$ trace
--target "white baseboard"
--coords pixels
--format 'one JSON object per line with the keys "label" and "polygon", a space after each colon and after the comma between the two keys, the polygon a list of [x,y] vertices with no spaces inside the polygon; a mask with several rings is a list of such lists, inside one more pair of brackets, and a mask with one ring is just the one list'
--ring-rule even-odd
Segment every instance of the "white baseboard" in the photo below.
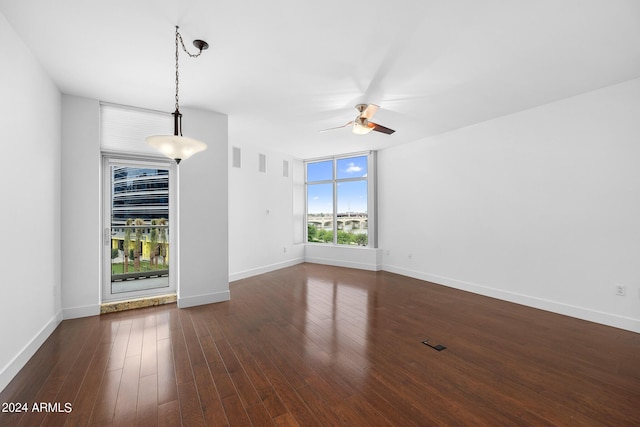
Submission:
{"label": "white baseboard", "polygon": [[64,308],[62,312],[64,320],[92,316],[100,314],[100,304],[93,304],[95,305],[82,306],[78,307]]}
{"label": "white baseboard", "polygon": [[299,264],[305,262],[305,258],[301,257],[290,260],[261,267],[247,270],[235,273],[231,273],[229,276],[229,282],[231,282],[277,270]]}
{"label": "white baseboard", "polygon": [[56,328],[63,319],[62,313],[60,310],[27,344],[0,372],[0,392],[4,389],[24,366]]}
{"label": "white baseboard", "polygon": [[640,320],[597,311],[558,302],[511,292],[440,276],[425,273],[388,265],[383,265],[382,270],[434,283],[482,295],[531,307],[559,314],[581,319],[638,333],[640,333]]}
{"label": "white baseboard", "polygon": [[222,292],[186,297],[178,296],[177,304],[178,308],[185,308],[202,305],[216,303],[230,300],[230,291],[224,291]]}

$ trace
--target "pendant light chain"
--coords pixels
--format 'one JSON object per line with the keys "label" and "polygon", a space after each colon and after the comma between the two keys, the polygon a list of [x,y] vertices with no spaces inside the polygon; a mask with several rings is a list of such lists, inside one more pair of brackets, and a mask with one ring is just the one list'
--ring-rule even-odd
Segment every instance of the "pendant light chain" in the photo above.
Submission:
{"label": "pendant light chain", "polygon": [[178,30],[180,28],[176,25],[175,51],[175,57],[176,63],[175,67],[176,71],[176,75],[175,82],[176,86],[175,101],[175,105],[176,111],[179,111],[179,45],[179,41],[182,47],[182,48],[190,57],[195,58],[201,55],[202,49],[196,54],[190,53],[186,48],[183,40],[181,35]]}
{"label": "pendant light chain", "polygon": [[182,37],[179,32],[179,28],[176,24],[175,30],[175,111],[172,113],[174,125],[174,133],[171,135],[152,135],[145,138],[147,143],[168,157],[174,160],[177,164],[197,153],[206,149],[207,145],[203,142],[193,138],[182,136],[182,115],[179,110],[179,43],[184,51],[191,57],[199,57],[202,51],[208,49],[208,43],[202,40],[194,40],[194,46],[200,51],[196,54],[191,54],[185,47]]}
{"label": "pendant light chain", "polygon": [[175,67],[175,82],[176,86],[175,99],[175,107],[176,111],[179,111],[179,57],[178,40],[180,36],[178,30],[178,26],[176,26],[175,53],[175,58],[176,62]]}

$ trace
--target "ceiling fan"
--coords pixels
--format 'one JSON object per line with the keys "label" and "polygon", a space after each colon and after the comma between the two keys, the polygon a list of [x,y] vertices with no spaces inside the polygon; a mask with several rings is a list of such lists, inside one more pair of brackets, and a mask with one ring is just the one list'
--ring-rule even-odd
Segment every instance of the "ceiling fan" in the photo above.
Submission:
{"label": "ceiling fan", "polygon": [[357,104],[355,107],[359,113],[354,120],[350,121],[344,125],[332,128],[321,130],[320,132],[343,128],[353,124],[352,132],[356,134],[367,134],[372,131],[376,131],[390,135],[396,131],[386,127],[370,121],[370,120],[375,114],[379,108],[379,106],[372,104]]}

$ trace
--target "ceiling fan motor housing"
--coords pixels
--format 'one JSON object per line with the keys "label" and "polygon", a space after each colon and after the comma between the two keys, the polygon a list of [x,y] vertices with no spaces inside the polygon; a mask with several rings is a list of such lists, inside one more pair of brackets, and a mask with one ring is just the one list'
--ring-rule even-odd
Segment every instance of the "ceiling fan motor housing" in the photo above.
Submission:
{"label": "ceiling fan motor housing", "polygon": [[368,119],[364,117],[360,116],[357,116],[354,121],[355,121],[356,124],[364,127],[368,127]]}

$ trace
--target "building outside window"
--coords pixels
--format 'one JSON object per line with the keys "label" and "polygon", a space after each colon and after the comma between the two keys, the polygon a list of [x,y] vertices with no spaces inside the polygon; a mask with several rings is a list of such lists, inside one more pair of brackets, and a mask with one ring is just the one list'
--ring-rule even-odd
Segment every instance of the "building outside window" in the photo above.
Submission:
{"label": "building outside window", "polygon": [[370,224],[373,201],[372,185],[370,181],[373,166],[372,153],[359,154],[305,161],[307,241],[311,243],[330,244],[357,246],[370,246]]}
{"label": "building outside window", "polygon": [[165,169],[122,166],[111,166],[112,180],[112,225],[125,225],[127,220],[131,218],[140,218],[148,222],[159,219],[169,220],[169,170]]}

